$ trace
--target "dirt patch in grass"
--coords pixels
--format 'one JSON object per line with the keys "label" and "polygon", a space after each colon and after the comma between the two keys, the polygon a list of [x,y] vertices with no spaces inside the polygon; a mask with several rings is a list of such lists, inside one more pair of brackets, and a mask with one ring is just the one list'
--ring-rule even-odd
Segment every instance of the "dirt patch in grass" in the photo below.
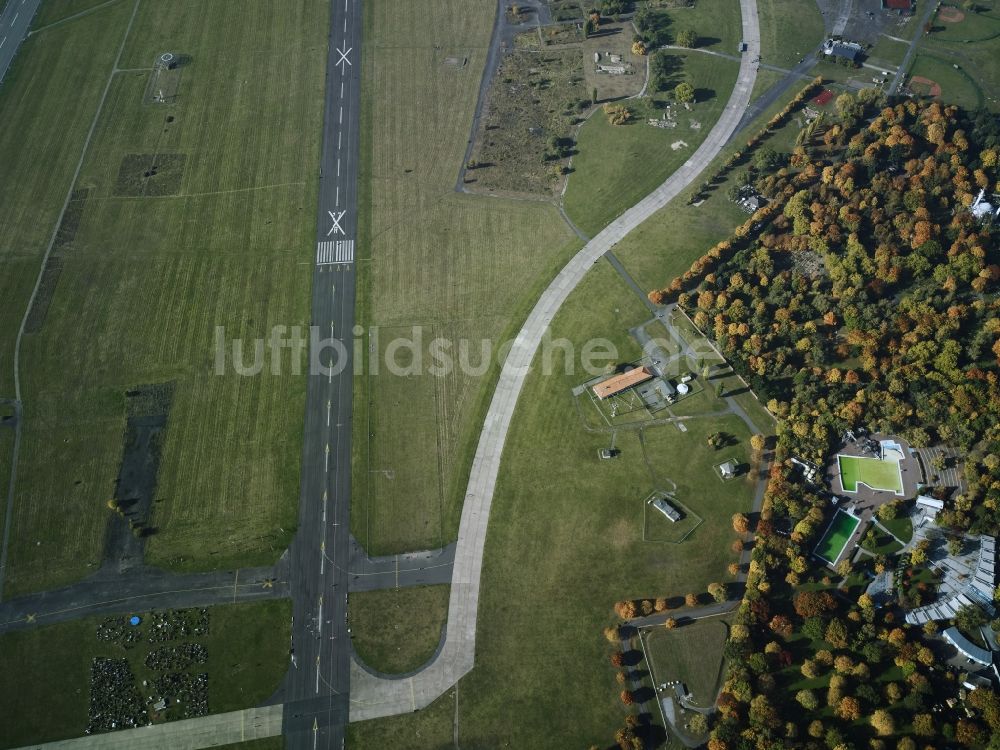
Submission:
{"label": "dirt patch in grass", "polygon": [[40,284],[25,325],[25,333],[31,334],[39,332],[43,327],[51,301],[54,296],[63,268],[62,258],[50,256],[45,266]]}
{"label": "dirt patch in grass", "polygon": [[503,58],[491,85],[470,166],[475,166],[466,173],[466,186],[473,190],[550,197],[559,189],[565,161],[572,151],[574,127],[591,104],[585,86],[580,47],[576,45],[559,45],[541,49],[515,48]]}
{"label": "dirt patch in grass", "polygon": [[74,189],[57,231],[53,251],[59,253],[71,246],[76,236],[90,193],[90,188]]}
{"label": "dirt patch in grass", "polygon": [[941,8],[938,14],[938,20],[947,23],[958,23],[965,20],[965,13],[955,8],[945,6]]}
{"label": "dirt patch in grass", "polygon": [[176,195],[180,190],[186,159],[186,154],[169,153],[165,154],[126,154],[121,161],[113,195],[121,197],[156,196]]}
{"label": "dirt patch in grass", "polygon": [[115,508],[109,518],[104,542],[104,564],[122,569],[142,564],[146,539],[156,531],[149,523],[153,501],[155,496],[173,389],[173,383],[141,385],[126,394],[127,421],[123,441],[123,451],[114,497]]}
{"label": "dirt patch in grass", "polygon": [[910,88],[913,93],[921,96],[940,97],[942,93],[942,88],[938,83],[928,78],[920,76],[913,76],[910,81]]}
{"label": "dirt patch in grass", "polygon": [[634,29],[631,24],[618,23],[602,26],[600,33],[589,37],[583,45],[586,90],[592,93],[596,90],[596,101],[614,100],[637,94],[642,88],[646,75],[647,57],[633,54],[631,48]]}

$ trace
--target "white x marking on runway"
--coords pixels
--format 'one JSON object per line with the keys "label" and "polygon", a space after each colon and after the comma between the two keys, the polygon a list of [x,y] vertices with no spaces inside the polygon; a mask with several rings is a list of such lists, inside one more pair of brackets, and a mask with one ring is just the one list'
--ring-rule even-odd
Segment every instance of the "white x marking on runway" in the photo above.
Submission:
{"label": "white x marking on runway", "polygon": [[333,225],[326,235],[329,236],[335,232],[342,234],[346,234],[340,225],[340,222],[347,211],[342,211],[338,213],[334,213],[333,211],[327,211],[333,222]]}
{"label": "white x marking on runway", "polygon": [[351,52],[353,48],[349,48],[345,51],[342,51],[339,47],[336,51],[340,56],[340,58],[335,65],[342,66],[342,73],[346,70],[346,66],[352,65],[348,57]]}

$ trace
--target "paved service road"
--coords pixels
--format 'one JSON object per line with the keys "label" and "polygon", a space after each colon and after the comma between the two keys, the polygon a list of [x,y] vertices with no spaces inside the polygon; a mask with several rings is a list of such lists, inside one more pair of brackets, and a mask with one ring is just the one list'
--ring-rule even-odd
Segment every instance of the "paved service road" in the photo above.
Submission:
{"label": "paved service road", "polygon": [[[312,293],[312,325],[323,344],[311,347],[307,393],[298,532],[291,547],[290,572],[294,616],[289,671],[277,697],[284,702],[284,732],[288,749],[342,748],[347,717],[350,649],[348,644],[347,603],[350,544],[349,521],[351,466],[352,359],[355,294],[356,188],[359,152],[361,0],[332,0],[320,174],[318,217]],[[318,372],[311,364],[318,359],[324,367]]]}
{"label": "paved service road", "polygon": [[41,0],[8,0],[0,14],[0,81],[2,81],[14,58],[22,41],[27,35],[30,26]]}
{"label": "paved service road", "polygon": [[0,633],[77,619],[84,616],[125,614],[157,608],[194,607],[288,597],[287,563],[284,558],[276,566],[185,575],[169,573],[152,568],[144,569],[140,575],[97,575],[62,589],[25,595],[0,604]]}
{"label": "paved service road", "polygon": [[761,55],[756,0],[741,0],[743,38],[749,47],[742,57],[737,82],[726,108],[704,142],[684,165],[648,196],[620,216],[589,242],[562,270],[542,294],[516,338],[502,370],[484,424],[470,474],[469,484],[463,507],[450,596],[446,640],[436,659],[420,672],[404,679],[381,679],[351,663],[351,720],[362,720],[413,711],[428,705],[473,668],[482,557],[490,509],[506,436],[527,373],[543,335],[563,303],[591,267],[618,242],[692,183],[724,146],[738,125],[749,100],[756,76],[756,60]]}
{"label": "paved service road", "polygon": [[276,736],[281,733],[282,719],[282,706],[263,707],[176,721],[145,727],[99,734],[25,747],[34,749],[59,750],[180,750],[195,750]]}

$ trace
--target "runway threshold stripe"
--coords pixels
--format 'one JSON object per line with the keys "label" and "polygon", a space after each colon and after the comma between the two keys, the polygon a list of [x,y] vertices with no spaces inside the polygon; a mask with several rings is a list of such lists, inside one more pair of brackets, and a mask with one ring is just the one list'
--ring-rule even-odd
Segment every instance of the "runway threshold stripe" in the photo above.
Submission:
{"label": "runway threshold stripe", "polygon": [[317,243],[317,252],[316,261],[317,265],[342,264],[353,263],[354,259],[354,240],[336,240],[332,241],[322,241]]}

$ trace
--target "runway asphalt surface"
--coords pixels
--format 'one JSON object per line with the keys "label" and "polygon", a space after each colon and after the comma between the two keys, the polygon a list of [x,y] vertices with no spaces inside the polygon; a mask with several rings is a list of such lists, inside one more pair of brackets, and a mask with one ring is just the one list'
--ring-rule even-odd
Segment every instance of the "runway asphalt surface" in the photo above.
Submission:
{"label": "runway asphalt surface", "polygon": [[41,0],[8,0],[0,14],[0,81],[2,81],[15,57],[21,43],[27,35],[30,26]]}
{"label": "runway asphalt surface", "polygon": [[361,13],[361,0],[332,0],[320,175],[316,252],[312,293],[312,322],[321,338],[341,342],[342,347],[329,343],[320,348],[319,358],[329,372],[311,372],[308,376],[298,533],[291,547],[290,570],[294,616],[289,670],[280,696],[284,704],[283,731],[288,749],[342,748],[348,715],[350,681],[347,603],[350,546],[349,515],[351,478],[352,362],[355,292],[356,189],[359,157]]}

